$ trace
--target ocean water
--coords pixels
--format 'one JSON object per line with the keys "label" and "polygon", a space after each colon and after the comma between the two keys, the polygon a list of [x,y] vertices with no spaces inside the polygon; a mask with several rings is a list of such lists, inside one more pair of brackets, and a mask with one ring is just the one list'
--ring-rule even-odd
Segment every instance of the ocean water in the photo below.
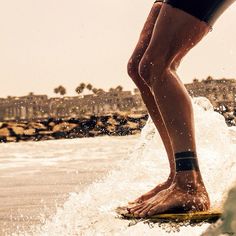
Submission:
{"label": "ocean water", "polygon": [[[150,119],[142,132],[140,139],[123,160],[121,160],[118,167],[110,172],[106,177],[90,185],[83,191],[78,193],[73,192],[65,203],[63,207],[58,209],[56,214],[42,226],[34,230],[37,235],[145,235],[200,235],[209,227],[208,223],[193,227],[189,225],[182,226],[177,224],[172,225],[168,224],[150,226],[141,222],[130,226],[128,221],[118,219],[114,210],[117,206],[126,204],[130,200],[134,199],[142,193],[150,189],[157,183],[164,181],[169,174],[167,158],[161,141],[158,134],[155,130],[153,123]],[[203,98],[198,98],[193,100],[194,106],[196,131],[199,160],[204,181],[210,195],[212,206],[214,208],[222,207],[229,191],[236,178],[236,164],[235,153],[236,147],[235,143],[236,133],[235,129],[227,127],[222,116],[215,112],[207,99]]]}
{"label": "ocean water", "polygon": [[128,150],[137,142],[138,136],[114,137],[103,136],[105,137],[64,140],[56,140],[41,142],[31,142],[9,143],[0,145],[0,236],[11,235],[12,233],[21,234],[34,234],[34,226],[39,224],[42,225],[48,217],[54,215],[58,208],[63,206],[71,192],[81,192],[90,184],[106,175],[109,171],[115,167],[119,161],[126,157]]}
{"label": "ocean water", "polygon": [[[130,147],[129,150],[125,150],[125,154],[122,159],[117,160],[115,165],[102,177],[86,186],[82,191],[72,191],[61,207],[57,207],[56,212],[48,218],[41,219],[45,223],[38,225],[32,225],[28,231],[20,232],[16,232],[15,235],[85,235],[91,236],[114,235],[156,235],[160,236],[169,235],[233,235],[236,231],[236,189],[234,189],[236,177],[236,131],[235,127],[227,127],[224,120],[223,116],[213,111],[212,106],[206,98],[195,98],[193,101],[199,162],[205,184],[210,196],[212,208],[223,208],[225,220],[212,225],[206,223],[195,225],[172,223],[174,224],[149,224],[142,222],[130,222],[119,218],[115,212],[115,208],[121,205],[125,205],[129,201],[134,199],[152,188],[158,183],[165,181],[169,173],[169,166],[162,142],[151,120],[149,119],[141,134]],[[125,145],[121,143],[116,146],[113,153],[115,155],[116,150],[123,150]],[[107,139],[107,146],[114,139],[111,137]],[[80,151],[76,148],[70,151],[73,154]],[[54,154],[48,151],[48,155],[54,155]],[[40,144],[37,150],[40,151]]]}

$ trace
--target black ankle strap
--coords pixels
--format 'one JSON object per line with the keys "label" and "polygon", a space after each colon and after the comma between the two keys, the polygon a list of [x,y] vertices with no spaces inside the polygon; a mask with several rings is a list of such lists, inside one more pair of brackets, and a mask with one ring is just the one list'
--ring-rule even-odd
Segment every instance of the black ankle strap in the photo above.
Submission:
{"label": "black ankle strap", "polygon": [[185,171],[190,171],[192,170],[199,171],[199,167],[198,162],[196,157],[197,157],[196,153],[191,151],[185,151],[187,152],[183,152],[177,153],[175,154],[176,172]]}
{"label": "black ankle strap", "polygon": [[186,152],[175,153],[175,157],[176,159],[186,157],[196,157],[197,156],[195,152],[191,151],[184,151]]}

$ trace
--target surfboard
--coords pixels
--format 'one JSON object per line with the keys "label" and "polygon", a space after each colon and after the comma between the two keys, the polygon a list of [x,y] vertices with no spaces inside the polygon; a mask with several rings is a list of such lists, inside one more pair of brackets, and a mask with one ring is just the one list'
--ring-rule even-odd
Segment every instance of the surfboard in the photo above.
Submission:
{"label": "surfboard", "polygon": [[157,214],[152,216],[148,216],[144,218],[136,217],[132,214],[128,212],[127,207],[120,207],[116,208],[116,213],[124,219],[131,220],[139,219],[148,220],[155,223],[174,222],[181,222],[188,221],[191,223],[197,223],[204,222],[213,223],[217,221],[222,216],[222,212],[220,210],[214,209],[207,211],[199,212],[179,213],[173,214],[175,213],[161,214]]}

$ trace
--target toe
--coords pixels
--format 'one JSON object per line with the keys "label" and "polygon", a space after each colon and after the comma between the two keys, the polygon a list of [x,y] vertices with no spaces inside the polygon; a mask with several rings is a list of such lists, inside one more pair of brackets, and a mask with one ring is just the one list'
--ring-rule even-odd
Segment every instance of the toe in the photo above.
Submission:
{"label": "toe", "polygon": [[142,217],[142,218],[147,216],[147,214],[149,211],[153,206],[154,205],[150,204],[145,208],[144,207],[140,213],[139,211],[139,216]]}
{"label": "toe", "polygon": [[154,216],[152,215],[160,213],[160,206],[158,205],[154,206],[152,206],[152,209],[151,207],[147,213],[148,216]]}
{"label": "toe", "polygon": [[134,212],[134,214],[136,217],[141,215],[139,214],[144,211],[148,206],[150,204],[147,205],[143,205],[145,206],[141,207]]}
{"label": "toe", "polygon": [[144,206],[138,209],[134,212],[134,216],[137,217],[141,217],[140,214],[141,213],[151,204],[145,204]]}
{"label": "toe", "polygon": [[144,204],[140,204],[134,207],[128,207],[128,211],[133,214],[133,213],[143,207]]}

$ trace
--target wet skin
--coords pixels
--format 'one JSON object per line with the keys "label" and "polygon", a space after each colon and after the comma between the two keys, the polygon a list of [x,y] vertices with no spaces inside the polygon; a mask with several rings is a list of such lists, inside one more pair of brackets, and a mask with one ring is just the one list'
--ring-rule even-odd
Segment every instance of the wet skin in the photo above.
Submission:
{"label": "wet skin", "polygon": [[149,87],[145,81],[141,77],[138,72],[139,68],[139,64],[150,42],[154,27],[160,11],[162,5],[161,1],[156,3],[154,3],[145,23],[141,32],[139,39],[130,59],[129,60],[127,68],[129,76],[131,77],[133,81],[139,89],[141,93],[142,98],[147,108],[148,112],[152,119],[160,135],[166,150],[170,165],[170,173],[168,179],[163,183],[159,184],[152,189],[146,193],[142,195],[133,201],[130,201],[129,204],[133,204],[140,203],[152,197],[164,189],[168,188],[171,184],[174,178],[175,174],[174,152],[172,147],[170,138],[169,136],[159,109],[155,101],[155,99]]}
{"label": "wet skin", "polygon": [[[200,171],[185,171],[176,173],[174,159],[174,153],[188,151],[192,151],[196,153],[196,147],[194,125],[193,111],[190,97],[183,84],[178,77],[176,72],[181,60],[187,53],[192,48],[211,30],[210,26],[187,13],[171,6],[167,4],[163,4],[152,31],[149,44],[145,49],[142,58],[139,53],[138,68],[139,79],[134,79],[135,75],[134,70],[129,74],[136,84],[140,90],[142,97],[159,132],[167,152],[171,169],[169,181],[156,187],[136,200],[132,207],[128,207],[129,211],[135,215],[142,217],[159,213],[181,211],[179,212],[196,211],[201,211],[209,209],[210,205],[210,201],[201,177]],[[131,61],[134,66],[135,53]]]}
{"label": "wet skin", "polygon": [[161,191],[152,197],[147,200],[132,207],[128,207],[128,211],[136,217],[141,217],[150,216],[161,213],[169,213],[167,212],[176,213],[190,212],[201,211],[207,211],[210,207],[210,202],[209,197],[203,183],[199,172],[193,171],[186,171],[177,173],[170,187]]}

